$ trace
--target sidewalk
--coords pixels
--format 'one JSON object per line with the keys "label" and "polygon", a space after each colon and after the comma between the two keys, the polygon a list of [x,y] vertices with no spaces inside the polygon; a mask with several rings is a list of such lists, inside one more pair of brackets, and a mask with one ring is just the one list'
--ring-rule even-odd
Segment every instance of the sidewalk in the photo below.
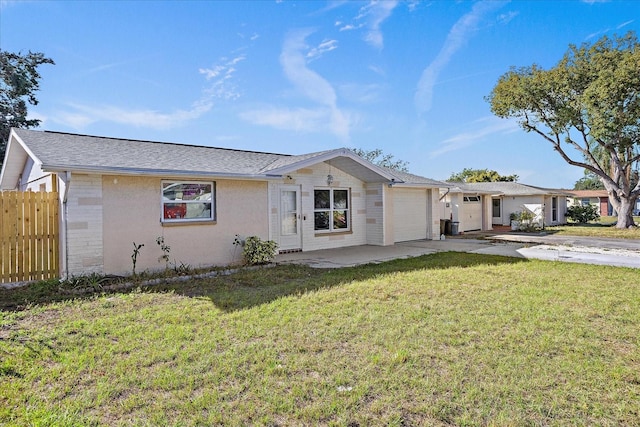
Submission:
{"label": "sidewalk", "polygon": [[588,238],[569,236],[561,236],[512,233],[494,235],[481,239],[454,237],[443,240],[421,240],[398,243],[391,246],[372,246],[368,245],[277,255],[276,263],[291,263],[306,264],[316,268],[339,268],[371,263],[377,263],[402,258],[414,257],[438,252],[451,251],[516,257],[520,258],[535,259],[640,268],[640,241],[635,240]]}

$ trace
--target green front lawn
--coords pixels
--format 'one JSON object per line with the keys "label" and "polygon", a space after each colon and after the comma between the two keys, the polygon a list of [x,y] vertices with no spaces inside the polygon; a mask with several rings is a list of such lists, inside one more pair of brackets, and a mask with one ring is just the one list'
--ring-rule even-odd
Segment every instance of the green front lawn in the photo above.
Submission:
{"label": "green front lawn", "polygon": [[[326,271],[294,266],[284,266],[156,288],[52,302],[59,297],[53,289],[0,291],[0,410],[0,424],[50,426],[116,425],[283,425],[640,425],[640,287],[637,270],[609,267],[535,261],[457,253],[444,253],[362,267]],[[25,307],[18,305],[29,291],[41,303]]]}
{"label": "green front lawn", "polygon": [[587,237],[616,238],[625,239],[640,239],[640,227],[637,227],[629,229],[618,229],[610,222],[598,222],[600,223],[567,225],[559,226],[550,226],[545,229],[548,232],[560,235],[565,235]]}

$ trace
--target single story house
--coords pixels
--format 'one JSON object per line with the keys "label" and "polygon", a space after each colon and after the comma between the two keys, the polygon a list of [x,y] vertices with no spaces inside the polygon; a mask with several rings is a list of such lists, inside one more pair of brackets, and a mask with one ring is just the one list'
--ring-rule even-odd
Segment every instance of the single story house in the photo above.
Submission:
{"label": "single story house", "polygon": [[446,219],[458,224],[457,228],[459,232],[464,232],[480,230],[492,230],[492,218],[491,214],[492,200],[492,192],[480,189],[466,183],[458,182],[447,182],[448,188],[441,189],[441,218]]}
{"label": "single story house", "polygon": [[530,212],[534,215],[534,219],[540,226],[555,225],[566,223],[567,197],[566,191],[537,187],[514,182],[483,182],[479,183],[465,183],[459,186],[465,195],[475,191],[479,194],[490,194],[491,203],[489,212],[491,224],[507,226],[511,221],[511,215],[525,210]]}
{"label": "single story house", "polygon": [[567,194],[567,206],[581,205],[584,206],[589,204],[595,206],[599,215],[602,216],[611,216],[613,213],[613,208],[609,201],[609,197],[606,190],[564,190]]}
{"label": "single story house", "polygon": [[60,271],[63,276],[90,274],[125,274],[131,272],[134,245],[144,244],[137,259],[137,271],[164,268],[163,253],[156,241],[160,236],[170,248],[170,260],[194,267],[231,264],[240,260],[240,249],[233,244],[235,235],[259,237],[276,241],[281,251],[306,251],[357,245],[391,245],[400,241],[440,238],[439,194],[445,183],[380,167],[343,148],[300,155],[288,155],[190,145],[122,139],[54,132],[12,129],[0,178],[0,190],[58,191],[60,202]]}

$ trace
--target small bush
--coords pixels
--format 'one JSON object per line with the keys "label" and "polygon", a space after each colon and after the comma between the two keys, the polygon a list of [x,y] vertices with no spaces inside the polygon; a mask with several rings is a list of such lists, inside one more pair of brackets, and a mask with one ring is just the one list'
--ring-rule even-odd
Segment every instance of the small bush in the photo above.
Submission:
{"label": "small bush", "polygon": [[598,220],[600,216],[597,211],[597,208],[593,205],[589,204],[587,205],[576,205],[570,206],[567,210],[567,217],[573,221],[584,224],[593,221]]}
{"label": "small bush", "polygon": [[276,250],[278,246],[276,242],[272,240],[263,241],[257,236],[252,236],[248,237],[242,242],[237,235],[233,245],[239,245],[243,246],[243,256],[246,262],[251,265],[264,264],[271,262],[275,258]]}

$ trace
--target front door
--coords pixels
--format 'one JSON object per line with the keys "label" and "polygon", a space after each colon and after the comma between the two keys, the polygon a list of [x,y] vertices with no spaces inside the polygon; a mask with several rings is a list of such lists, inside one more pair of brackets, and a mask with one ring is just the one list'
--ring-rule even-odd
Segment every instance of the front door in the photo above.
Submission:
{"label": "front door", "polygon": [[501,200],[502,199],[492,199],[492,224],[497,225],[502,225]]}
{"label": "front door", "polygon": [[301,244],[300,197],[300,191],[298,186],[292,185],[281,185],[279,193],[280,218],[279,231],[279,249],[284,251],[301,249]]}

